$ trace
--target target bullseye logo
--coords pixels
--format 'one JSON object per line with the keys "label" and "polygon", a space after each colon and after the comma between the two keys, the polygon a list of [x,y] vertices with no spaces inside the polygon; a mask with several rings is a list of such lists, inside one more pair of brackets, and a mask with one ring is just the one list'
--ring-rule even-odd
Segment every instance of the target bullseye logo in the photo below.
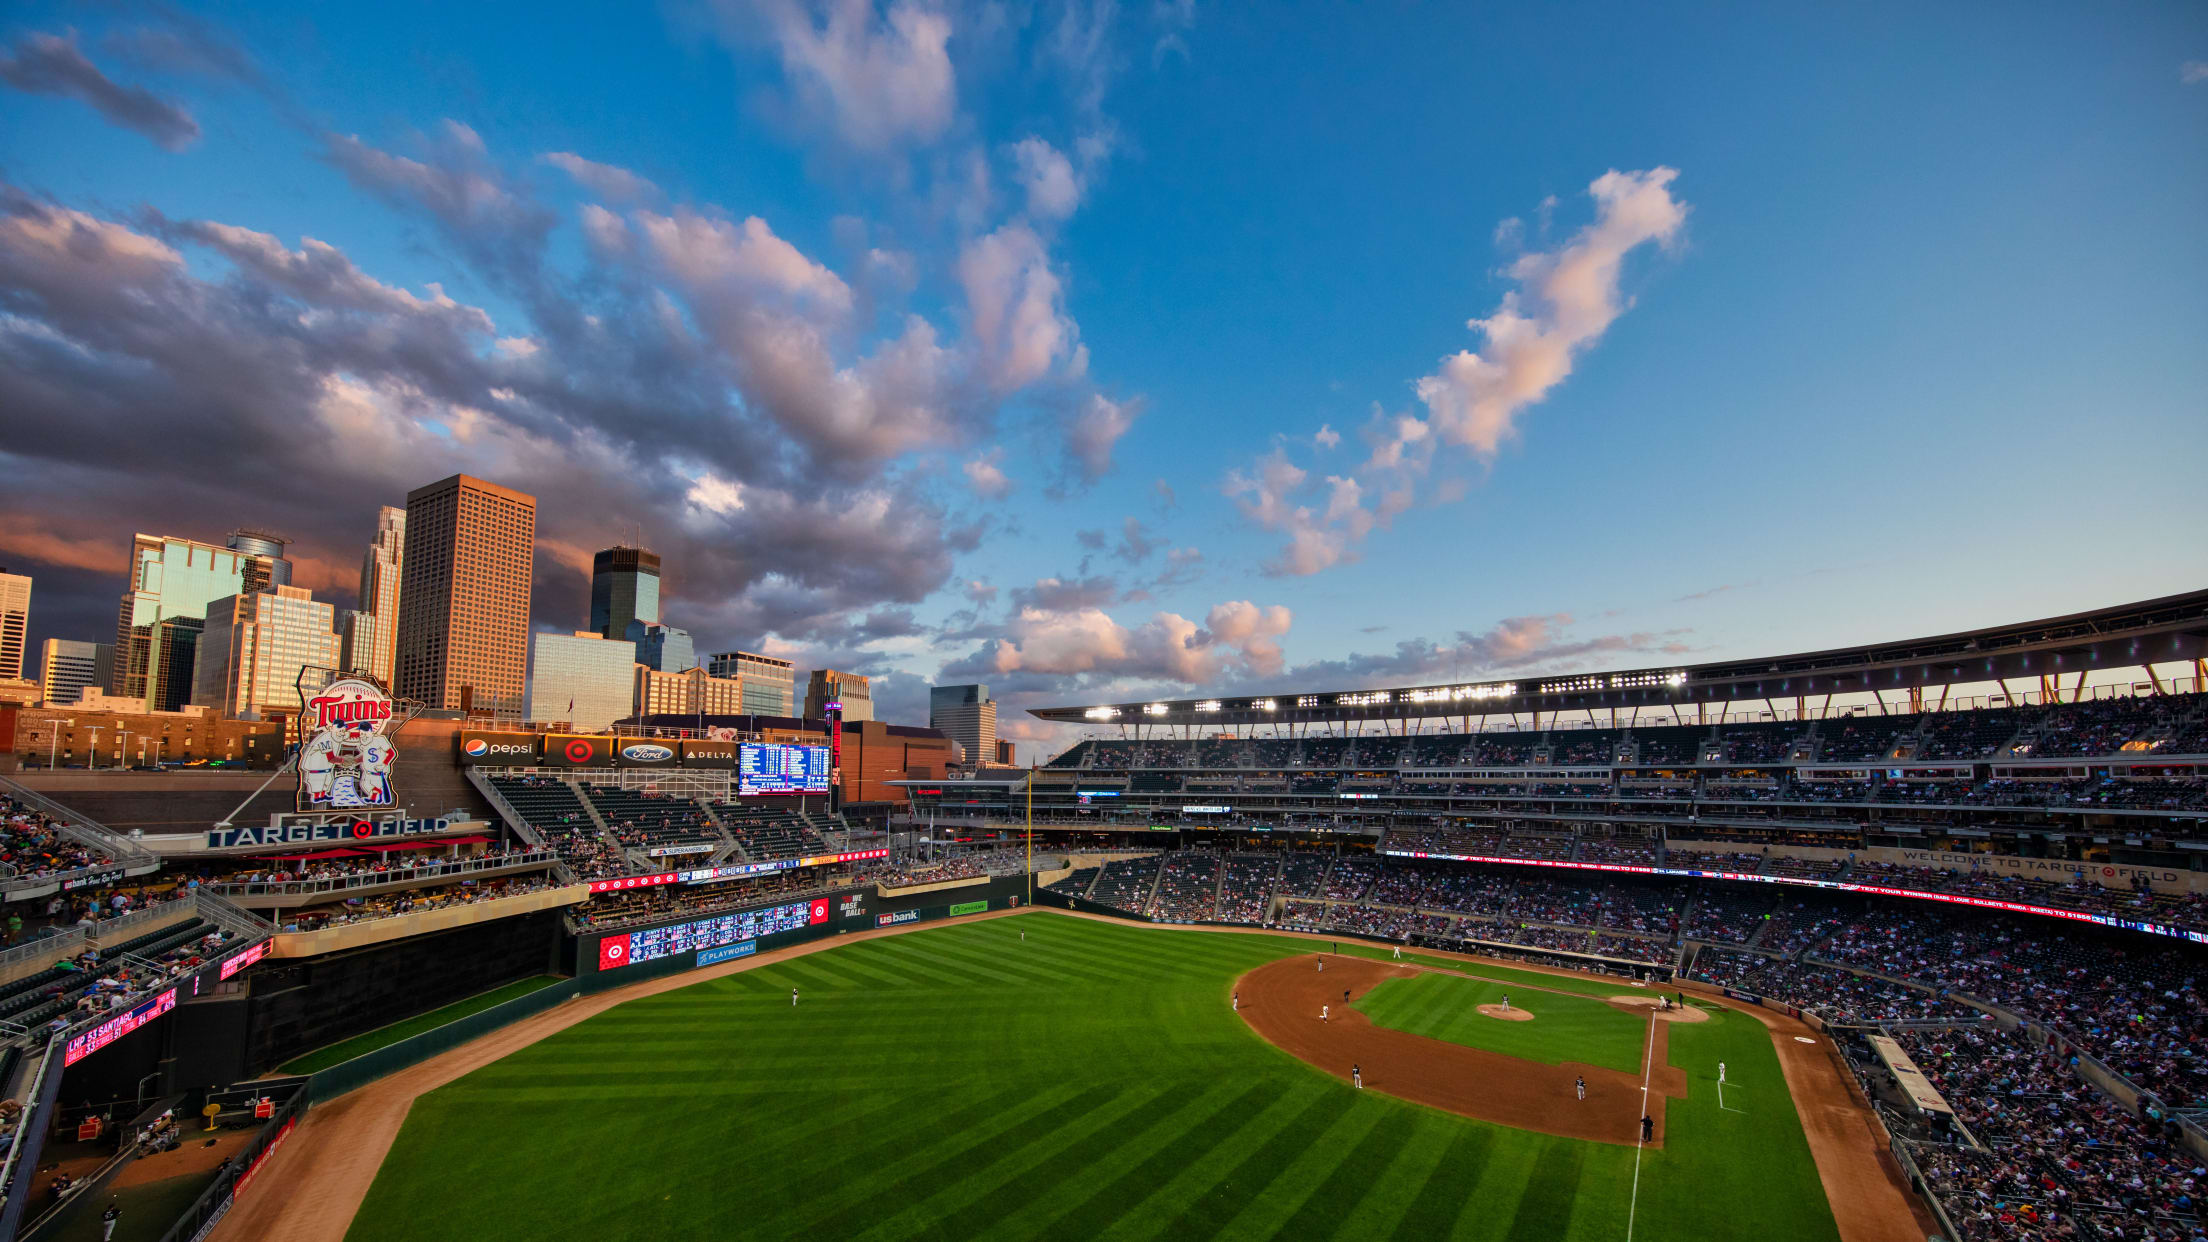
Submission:
{"label": "target bullseye logo", "polygon": [[374,826],[370,820],[361,819],[353,822],[350,829],[351,835],[357,839],[366,839],[374,834]]}
{"label": "target bullseye logo", "polygon": [[587,763],[594,755],[596,749],[591,739],[576,738],[568,741],[562,750],[569,762],[577,764]]}

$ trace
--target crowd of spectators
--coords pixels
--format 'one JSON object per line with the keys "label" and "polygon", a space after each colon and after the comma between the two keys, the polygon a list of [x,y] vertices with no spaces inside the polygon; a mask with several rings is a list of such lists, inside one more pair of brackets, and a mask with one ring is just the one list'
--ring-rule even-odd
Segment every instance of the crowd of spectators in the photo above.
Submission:
{"label": "crowd of spectators", "polygon": [[481,881],[467,880],[441,887],[421,888],[349,898],[325,905],[283,912],[285,932],[306,931],[500,899],[557,887],[557,882],[548,876],[514,876]]}
{"label": "crowd of spectators", "polygon": [[13,879],[41,878],[113,863],[112,856],[65,835],[61,830],[62,823],[6,795],[0,795],[0,878]]}
{"label": "crowd of spectators", "polygon": [[2026,1034],[1994,1028],[1948,1028],[1904,1033],[1899,1040],[1977,1146],[1916,1144],[1912,1151],[1931,1188],[1969,1242],[1985,1239],[2121,1238],[2134,1242],[2196,1242],[2205,1235],[2199,1197],[2208,1180],[2201,1158],[2180,1143],[2177,1128],[2153,1108],[2135,1118],[2083,1083],[2062,1056],[2037,1048]]}
{"label": "crowd of spectators", "polygon": [[1706,983],[1779,999],[1841,1025],[1931,1021],[1978,1021],[1982,1012],[1922,989],[1834,967],[1743,952],[1704,948],[1696,956],[1689,976]]}

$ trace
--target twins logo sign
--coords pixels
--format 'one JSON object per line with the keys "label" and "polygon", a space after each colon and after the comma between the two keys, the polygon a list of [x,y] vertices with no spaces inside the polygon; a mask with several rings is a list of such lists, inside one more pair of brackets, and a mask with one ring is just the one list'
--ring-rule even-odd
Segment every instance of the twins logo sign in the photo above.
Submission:
{"label": "twins logo sign", "polygon": [[391,698],[370,680],[348,676],[332,682],[303,702],[300,723],[302,738],[298,754],[299,804],[301,810],[319,810],[390,807],[395,803],[390,776],[396,753],[385,732],[394,716]]}

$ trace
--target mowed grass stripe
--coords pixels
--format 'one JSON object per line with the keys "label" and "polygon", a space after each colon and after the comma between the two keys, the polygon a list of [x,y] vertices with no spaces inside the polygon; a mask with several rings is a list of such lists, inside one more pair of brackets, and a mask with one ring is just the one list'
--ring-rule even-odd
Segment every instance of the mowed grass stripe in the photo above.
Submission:
{"label": "mowed grass stripe", "polygon": [[[1129,1136],[1112,1155],[1134,1154],[1143,1157],[1127,1164],[1118,1176],[1098,1186],[1087,1198],[1065,1211],[1047,1225],[1043,1236],[1070,1236],[1096,1233],[1098,1221],[1117,1221],[1122,1213],[1138,1207],[1147,1194],[1215,1145],[1249,1123],[1269,1086],[1259,1083],[1216,1105],[1198,1123],[1181,1125],[1177,1136],[1162,1124],[1151,1133]],[[1203,1097],[1207,1106],[1221,1093],[1214,1091]]]}
{"label": "mowed grass stripe", "polygon": [[1267,1091],[1273,1097],[1213,1141],[1200,1157],[1186,1162],[1135,1202],[1097,1236],[1101,1242],[1137,1242],[1181,1233],[1196,1213],[1195,1204],[1233,1185],[1234,1170],[1278,1147],[1255,1167],[1270,1169],[1301,1145],[1301,1137],[1291,1132],[1332,1105],[1346,1108],[1347,1104],[1333,1091],[1289,1092]]}
{"label": "mowed grass stripe", "polygon": [[[1440,1151],[1434,1168],[1403,1212],[1391,1235],[1393,1242],[1425,1242],[1438,1235],[1453,1235],[1455,1217],[1469,1199],[1469,1188],[1452,1174],[1486,1167],[1486,1152],[1495,1139],[1495,1127],[1460,1124],[1445,1151]],[[1449,1221],[1449,1227],[1436,1230],[1436,1222]]]}
{"label": "mowed grass stripe", "polygon": [[[864,1200],[858,1200],[809,1224],[803,1233],[842,1236],[871,1232],[902,1216],[909,1224],[914,1205],[955,1186],[990,1176],[999,1167],[1024,1154],[1031,1158],[1075,1148],[1090,1134],[1121,1125],[1143,1126],[1186,1105],[1186,1097],[1160,1088],[1133,1090],[1094,1087],[1078,1096],[1059,1114],[1070,1119],[1054,1127],[1041,1129],[1039,1137],[1023,1140],[1017,1136],[1033,1122],[1037,1112],[1058,1110],[1022,1110],[1001,1124],[960,1134],[958,1148],[931,1153],[937,1159]],[[878,1236],[940,1236],[933,1227],[901,1228]]]}
{"label": "mowed grass stripe", "polygon": [[1344,1115],[1355,1102],[1347,1093],[1311,1085],[1303,1089],[1300,1108],[1215,1182],[1204,1186],[1201,1195],[1173,1215],[1151,1223],[1158,1226],[1148,1231],[1149,1237],[1213,1236],[1225,1233],[1227,1223],[1247,1209],[1268,1186],[1277,1172],[1307,1150]]}
{"label": "mowed grass stripe", "polygon": [[[888,1221],[872,1235],[888,1240],[916,1232],[946,1239],[969,1239],[992,1227],[1009,1237],[1091,1236],[1097,1222],[1069,1231],[1040,1223],[1063,1208],[1066,1196],[1101,1180],[1119,1163],[1121,1154],[1154,1150],[1176,1136],[1198,1133],[1230,1104],[1221,1099],[1230,1089],[1221,1084],[1208,1091],[1180,1083],[1159,1085],[1156,1099],[1117,1125],[1084,1128],[1078,1140],[1011,1153],[976,1184],[941,1193],[900,1220]],[[1126,1204],[1114,1204],[1112,1217]]]}
{"label": "mowed grass stripe", "polygon": [[1399,1143],[1378,1176],[1367,1180],[1363,1195],[1339,1217],[1339,1224],[1332,1236],[1342,1242],[1360,1242],[1392,1230],[1409,1210],[1418,1191],[1429,1183],[1455,1132],[1465,1132],[1474,1128],[1434,1112],[1415,1113],[1411,1132]]}
{"label": "mowed grass stripe", "polygon": [[1342,1114],[1303,1151],[1276,1171],[1256,1197],[1222,1228],[1222,1235],[1233,1237],[1280,1237],[1284,1223],[1299,1210],[1323,1179],[1340,1164],[1346,1152],[1362,1142],[1388,1108],[1368,1093],[1368,1100],[1355,1100],[1355,1106]]}

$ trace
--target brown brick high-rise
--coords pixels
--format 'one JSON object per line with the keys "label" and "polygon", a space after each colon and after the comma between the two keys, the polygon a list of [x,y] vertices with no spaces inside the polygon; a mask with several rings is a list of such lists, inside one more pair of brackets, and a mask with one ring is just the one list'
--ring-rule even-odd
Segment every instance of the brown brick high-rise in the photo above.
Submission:
{"label": "brown brick high-rise", "polygon": [[465,475],[456,475],[408,493],[401,578],[394,694],[435,708],[460,709],[518,720],[522,713],[530,613],[536,502],[534,496]]}

